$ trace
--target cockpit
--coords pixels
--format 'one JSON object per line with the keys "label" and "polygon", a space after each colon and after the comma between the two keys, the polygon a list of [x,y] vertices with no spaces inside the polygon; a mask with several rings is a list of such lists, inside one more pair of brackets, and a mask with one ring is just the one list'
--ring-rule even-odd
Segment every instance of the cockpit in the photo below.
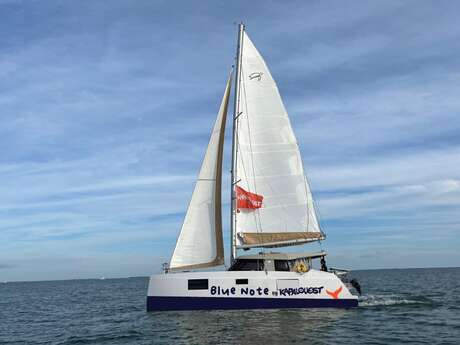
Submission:
{"label": "cockpit", "polygon": [[313,267],[313,259],[320,259],[320,269],[328,271],[325,262],[326,252],[322,252],[316,253],[261,253],[253,255],[247,255],[238,257],[228,271],[279,271],[302,272],[306,272]]}

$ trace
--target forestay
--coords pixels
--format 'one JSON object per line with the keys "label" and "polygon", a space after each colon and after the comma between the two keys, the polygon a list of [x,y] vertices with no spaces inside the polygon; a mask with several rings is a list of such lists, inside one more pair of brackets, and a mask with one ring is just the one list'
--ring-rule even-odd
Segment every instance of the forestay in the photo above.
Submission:
{"label": "forestay", "polygon": [[177,243],[170,262],[170,270],[180,270],[215,266],[224,264],[224,256],[222,232],[221,199],[222,159],[223,155],[224,135],[231,81],[231,75],[227,82],[226,88],[200,171]]}
{"label": "forestay", "polygon": [[236,125],[237,130],[236,151],[236,166],[235,185],[263,199],[262,206],[256,209],[238,209],[234,212],[237,247],[268,247],[298,244],[324,238],[317,219],[309,186],[305,176],[298,146],[276,84],[262,57],[245,32],[242,45],[239,98]]}

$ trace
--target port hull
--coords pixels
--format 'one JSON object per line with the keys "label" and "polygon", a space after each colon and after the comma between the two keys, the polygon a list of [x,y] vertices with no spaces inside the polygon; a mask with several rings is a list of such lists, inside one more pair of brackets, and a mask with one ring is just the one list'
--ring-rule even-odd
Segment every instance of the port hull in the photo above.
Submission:
{"label": "port hull", "polygon": [[147,311],[186,310],[218,310],[241,309],[268,309],[291,308],[350,308],[359,306],[357,296],[351,294],[347,286],[333,273],[311,270],[303,275],[295,272],[259,272],[255,271],[193,272],[162,274],[151,276],[147,299]]}

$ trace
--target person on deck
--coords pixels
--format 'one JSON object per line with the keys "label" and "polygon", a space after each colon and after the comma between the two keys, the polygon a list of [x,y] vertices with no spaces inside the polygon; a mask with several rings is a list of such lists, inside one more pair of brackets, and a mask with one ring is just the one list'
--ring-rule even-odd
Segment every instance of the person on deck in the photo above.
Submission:
{"label": "person on deck", "polygon": [[327,272],[328,270],[324,256],[322,256],[320,261],[321,267],[321,271]]}

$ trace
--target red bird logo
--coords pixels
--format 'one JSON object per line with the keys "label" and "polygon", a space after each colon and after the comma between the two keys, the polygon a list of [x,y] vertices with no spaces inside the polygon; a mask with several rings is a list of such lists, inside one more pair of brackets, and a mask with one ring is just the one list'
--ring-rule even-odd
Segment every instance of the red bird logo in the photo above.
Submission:
{"label": "red bird logo", "polygon": [[332,297],[334,299],[338,299],[339,295],[342,290],[342,286],[341,285],[338,289],[332,292],[326,289],[326,293]]}

